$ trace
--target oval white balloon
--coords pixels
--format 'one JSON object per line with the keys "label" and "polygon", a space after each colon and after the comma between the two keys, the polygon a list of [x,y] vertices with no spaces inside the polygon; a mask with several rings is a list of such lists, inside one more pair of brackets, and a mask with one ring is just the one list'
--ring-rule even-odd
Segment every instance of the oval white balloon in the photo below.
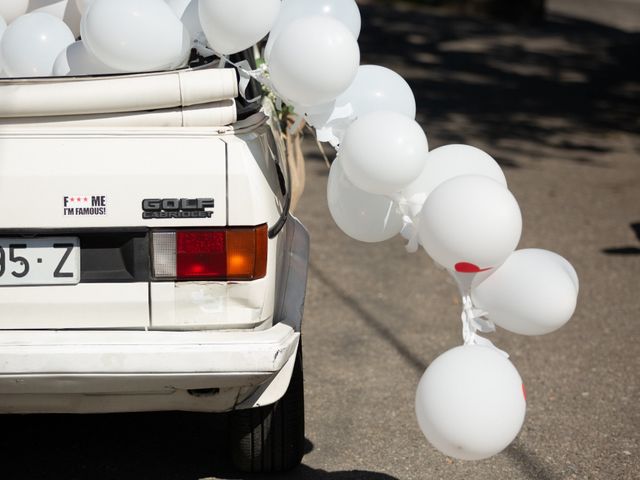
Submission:
{"label": "oval white balloon", "polygon": [[54,63],[53,72],[53,76],[69,76],[92,75],[110,74],[119,72],[111,67],[107,66],[89,52],[82,41],[77,41],[62,51]]}
{"label": "oval white balloon", "polygon": [[183,64],[188,60],[191,44],[189,32],[164,1],[154,0],[94,0],[89,9],[83,17],[81,25],[82,37],[87,49],[103,63],[115,69],[127,72],[139,72],[171,69]]}
{"label": "oval white balloon", "polygon": [[252,46],[266,36],[276,21],[281,5],[280,0],[200,0],[199,9],[200,21],[207,39],[211,48],[219,54],[227,55],[242,51]]}
{"label": "oval white balloon", "polygon": [[432,191],[424,204],[420,217],[420,242],[434,261],[451,271],[470,273],[480,272],[500,266],[516,248],[522,232],[522,218],[518,204],[511,192],[500,183],[488,177],[473,175],[464,175],[445,181]]}
{"label": "oval white balloon", "polygon": [[354,116],[359,117],[377,111],[390,111],[402,114],[412,119],[416,117],[416,102],[413,92],[405,79],[392,70],[381,66],[373,65],[364,65],[359,67],[356,77],[348,89],[336,99],[336,108],[341,108],[350,104],[353,110]]}
{"label": "oval white balloon", "polygon": [[412,182],[423,169],[428,151],[428,142],[424,132],[418,123],[404,115],[398,113],[381,111],[368,114],[354,121],[347,130],[341,145],[341,151],[344,155],[343,167],[350,181],[360,189],[372,193],[389,195],[398,192]]}
{"label": "oval white balloon", "polygon": [[359,37],[361,26],[361,17],[360,12],[355,0],[284,0],[282,3],[282,8],[272,29],[265,49],[265,58],[269,59],[275,41],[283,29],[292,22],[297,19],[309,16],[319,15],[326,16],[337,20],[344,24],[352,33],[356,39]]}
{"label": "oval white balloon", "polygon": [[565,259],[552,252],[539,249],[523,249],[515,252],[493,273],[471,290],[475,306],[489,313],[489,318],[500,327],[515,333],[525,335],[542,335],[555,331],[567,323],[575,311],[578,293],[574,279],[575,270]]}
{"label": "oval white balloon", "polygon": [[7,24],[11,24],[15,19],[27,13],[29,9],[30,0],[4,0],[0,2],[0,16],[4,19]]}
{"label": "oval white balloon", "polygon": [[436,187],[445,181],[460,175],[479,175],[486,176],[502,184],[506,187],[507,183],[504,173],[496,161],[489,155],[476,147],[465,145],[454,144],[440,147],[430,151],[427,157],[425,167],[416,180],[403,190],[403,196],[408,199],[419,198],[423,202]]}
{"label": "oval white balloon", "polygon": [[270,58],[269,69],[271,80],[277,92],[291,103],[303,106],[310,106],[330,102],[347,89],[355,77],[359,64],[360,54],[357,42],[348,29],[340,22],[331,18],[319,16],[313,16],[295,20],[282,31],[275,44]]}
{"label": "oval white balloon", "polygon": [[74,37],[71,31],[59,18],[45,13],[36,12],[24,15],[15,20],[7,27],[0,46],[0,53],[6,74],[10,77],[34,77],[51,76],[54,63],[59,53],[74,41]]}
{"label": "oval white balloon", "polygon": [[332,218],[341,230],[350,237],[363,242],[379,242],[387,240],[399,234],[403,225],[402,217],[393,201],[385,197],[364,192],[353,185],[347,178],[341,166],[342,153],[332,164],[328,180],[327,193],[328,204]]}
{"label": "oval white balloon", "polygon": [[511,362],[494,349],[480,346],[460,346],[444,353],[431,363],[419,383],[416,396],[416,414],[420,428],[431,444],[445,455],[464,460],[478,460],[488,458],[502,451],[515,439],[523,424],[526,411],[526,400],[521,377]]}

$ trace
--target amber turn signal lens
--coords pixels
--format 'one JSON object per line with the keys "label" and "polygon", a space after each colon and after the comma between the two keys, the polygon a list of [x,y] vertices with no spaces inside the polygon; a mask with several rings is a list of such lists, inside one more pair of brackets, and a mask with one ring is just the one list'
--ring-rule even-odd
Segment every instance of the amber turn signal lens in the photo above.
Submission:
{"label": "amber turn signal lens", "polygon": [[245,280],[255,280],[266,276],[267,254],[267,226],[263,225],[258,227],[249,229],[245,228],[240,228],[236,229],[232,228],[226,231],[226,253],[227,275],[228,279]]}

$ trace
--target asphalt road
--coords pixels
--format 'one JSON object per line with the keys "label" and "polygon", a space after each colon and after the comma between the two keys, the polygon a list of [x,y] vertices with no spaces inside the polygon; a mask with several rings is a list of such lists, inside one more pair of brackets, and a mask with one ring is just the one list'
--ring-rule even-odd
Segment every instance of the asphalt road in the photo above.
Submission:
{"label": "asphalt road", "polygon": [[[311,140],[304,145],[308,156],[308,187],[296,213],[310,229],[313,245],[304,330],[308,451],[302,467],[285,478],[305,480],[517,479],[530,480],[596,479],[627,480],[640,478],[640,410],[638,406],[640,317],[640,105],[639,36],[613,27],[556,14],[541,26],[518,26],[461,18],[413,6],[363,5],[362,63],[384,64],[402,73],[416,91],[420,120],[426,128],[432,147],[455,142],[471,143],[485,149],[500,161],[525,216],[521,247],[549,248],[569,258],[582,280],[579,305],[574,319],[558,333],[530,339],[499,331],[490,338],[510,355],[527,385],[528,405],[525,426],[514,444],[497,457],[481,462],[462,462],[443,457],[426,442],[415,423],[413,407],[416,384],[427,365],[441,353],[461,343],[459,302],[453,284],[424,254],[405,254],[401,238],[371,246],[352,241],[333,225],[326,206],[327,169]],[[163,479],[246,478],[232,473],[224,450],[224,417],[173,413],[163,414],[72,417],[5,418],[0,441],[2,479]]]}

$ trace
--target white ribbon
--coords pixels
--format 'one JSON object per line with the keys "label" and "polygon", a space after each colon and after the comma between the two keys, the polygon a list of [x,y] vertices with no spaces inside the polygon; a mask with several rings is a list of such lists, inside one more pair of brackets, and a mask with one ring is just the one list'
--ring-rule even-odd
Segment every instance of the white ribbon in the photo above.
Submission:
{"label": "white ribbon", "polygon": [[402,215],[403,226],[401,232],[401,234],[408,242],[405,248],[408,253],[416,253],[419,249],[420,245],[419,240],[419,218],[425,198],[421,195],[412,197],[408,199],[399,193],[389,196],[396,204],[399,211]]}
{"label": "white ribbon", "polygon": [[308,123],[316,129],[316,136],[319,141],[330,143],[334,148],[338,149],[350,124],[356,119],[352,105],[350,103],[340,106],[334,106],[330,112],[322,111],[317,112],[313,110],[305,111],[305,115]]}
{"label": "white ribbon", "polygon": [[196,41],[196,47],[199,53],[202,52],[197,48],[203,48],[203,50],[215,55],[220,58],[219,68],[224,68],[225,64],[230,64],[238,70],[240,79],[238,88],[240,96],[248,102],[252,103],[257,101],[261,98],[261,94],[253,98],[247,98],[247,90],[251,80],[257,80],[260,84],[273,91],[273,87],[268,76],[266,64],[262,64],[259,68],[252,69],[250,64],[246,59],[239,62],[233,62],[227,57],[214,51],[202,46],[198,47]]}
{"label": "white ribbon", "polygon": [[493,348],[507,359],[510,354],[498,348],[489,340],[478,335],[477,332],[486,333],[495,332],[496,328],[494,323],[488,317],[488,313],[474,307],[470,294],[462,297],[463,303],[463,311],[461,316],[464,345],[475,345]]}
{"label": "white ribbon", "polygon": [[461,315],[463,339],[465,345],[475,345],[492,348],[508,359],[510,354],[498,348],[489,340],[477,334],[477,332],[486,333],[490,333],[495,332],[496,328],[494,323],[489,319],[489,314],[475,307],[471,295],[471,288],[475,274],[468,274],[449,271],[458,286],[462,299],[463,310]]}
{"label": "white ribbon", "polygon": [[[219,56],[221,55],[217,55],[215,51],[211,49],[206,46],[206,39],[203,34],[202,37],[194,38],[192,47],[193,46],[201,57],[205,58],[210,57],[215,55]],[[224,65],[224,61],[221,61],[221,64]]]}

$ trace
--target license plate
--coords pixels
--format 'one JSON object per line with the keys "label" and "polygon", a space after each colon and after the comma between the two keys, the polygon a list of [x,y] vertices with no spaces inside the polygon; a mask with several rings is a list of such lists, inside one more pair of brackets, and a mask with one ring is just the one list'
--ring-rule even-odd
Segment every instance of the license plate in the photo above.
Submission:
{"label": "license plate", "polygon": [[44,237],[42,238],[0,238],[0,286],[51,285],[67,285],[80,283],[80,246],[78,237]]}

